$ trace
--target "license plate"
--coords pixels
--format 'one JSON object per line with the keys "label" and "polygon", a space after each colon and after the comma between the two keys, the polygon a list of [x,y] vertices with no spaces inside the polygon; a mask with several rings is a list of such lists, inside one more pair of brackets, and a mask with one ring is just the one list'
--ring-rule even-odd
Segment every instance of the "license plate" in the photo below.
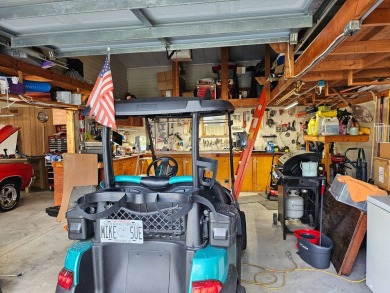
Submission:
{"label": "license plate", "polygon": [[104,219],[100,219],[100,236],[101,242],[118,243],[130,243],[143,244],[143,224],[141,220],[126,220]]}

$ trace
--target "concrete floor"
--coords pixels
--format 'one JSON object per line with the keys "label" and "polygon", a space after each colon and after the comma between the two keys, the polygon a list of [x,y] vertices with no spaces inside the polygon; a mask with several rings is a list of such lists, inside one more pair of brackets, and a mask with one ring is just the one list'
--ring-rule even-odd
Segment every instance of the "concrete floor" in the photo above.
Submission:
{"label": "concrete floor", "polygon": [[[0,275],[23,273],[21,277],[12,277],[0,276],[0,283],[3,293],[51,293],[55,291],[58,273],[62,267],[67,249],[71,244],[63,227],[66,222],[58,223],[55,218],[48,216],[45,212],[45,208],[53,205],[53,192],[45,191],[26,194],[22,193],[22,198],[19,206],[13,211],[6,213],[0,213]],[[274,210],[268,210],[256,201],[247,203],[244,199],[241,208],[246,213],[248,234],[248,246],[242,262],[279,270],[284,270],[292,268],[293,264],[286,256],[285,251],[289,250],[298,268],[313,268],[302,260],[296,253],[296,238],[292,235],[288,235],[286,241],[283,240],[280,224],[273,226],[272,221]],[[314,271],[300,271],[283,274],[278,272],[276,282],[270,287],[283,287],[277,292],[371,292],[364,283],[349,283],[337,277]],[[365,278],[365,264],[364,254],[362,250],[349,278],[356,280]],[[258,268],[243,266],[243,279],[253,280],[253,275],[262,270]],[[268,292],[271,290],[252,284],[244,284],[248,293]],[[257,282],[267,282],[272,281],[272,276],[259,276]],[[326,272],[335,272],[332,265]],[[285,275],[285,283],[283,286],[283,275]],[[241,194],[243,200],[245,195]]]}

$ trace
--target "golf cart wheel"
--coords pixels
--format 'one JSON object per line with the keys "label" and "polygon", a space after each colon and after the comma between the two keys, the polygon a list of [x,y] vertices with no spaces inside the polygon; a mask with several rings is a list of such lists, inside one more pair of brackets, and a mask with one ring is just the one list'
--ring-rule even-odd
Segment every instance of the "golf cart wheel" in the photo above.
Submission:
{"label": "golf cart wheel", "polygon": [[241,249],[242,251],[246,250],[247,246],[247,239],[246,222],[246,217],[244,212],[242,211],[238,212],[240,213],[241,225],[242,235],[240,236],[241,240]]}
{"label": "golf cart wheel", "polygon": [[242,285],[238,284],[237,287],[236,293],[246,293],[246,290]]}
{"label": "golf cart wheel", "polygon": [[20,198],[20,189],[18,184],[11,180],[8,180],[1,183],[0,184],[0,211],[2,212],[6,212],[11,210],[15,208],[19,202]]}
{"label": "golf cart wheel", "polygon": [[273,213],[273,225],[275,225],[276,226],[278,221],[278,217],[277,213]]}

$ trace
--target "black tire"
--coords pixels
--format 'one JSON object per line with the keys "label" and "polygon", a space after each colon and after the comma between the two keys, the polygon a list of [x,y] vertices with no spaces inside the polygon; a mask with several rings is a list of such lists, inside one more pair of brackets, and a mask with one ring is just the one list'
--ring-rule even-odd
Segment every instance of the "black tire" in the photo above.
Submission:
{"label": "black tire", "polygon": [[242,233],[241,237],[242,239],[241,244],[241,248],[243,251],[246,250],[247,246],[247,238],[246,221],[246,217],[244,212],[242,211],[240,211],[239,214],[240,214],[241,224],[241,229]]}
{"label": "black tire", "polygon": [[277,213],[273,213],[273,225],[275,225],[276,226],[278,221],[278,217]]}
{"label": "black tire", "polygon": [[246,293],[246,289],[240,284],[238,284],[237,287],[236,293]]}
{"label": "black tire", "polygon": [[19,184],[13,181],[8,180],[0,183],[0,210],[1,212],[5,212],[9,211],[13,209],[18,205],[20,198],[20,189]]}

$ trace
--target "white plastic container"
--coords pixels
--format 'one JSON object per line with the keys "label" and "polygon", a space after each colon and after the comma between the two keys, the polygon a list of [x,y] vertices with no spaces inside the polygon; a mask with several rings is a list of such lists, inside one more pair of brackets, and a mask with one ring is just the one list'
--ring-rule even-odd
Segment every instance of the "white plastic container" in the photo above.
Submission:
{"label": "white plastic container", "polygon": [[339,134],[339,122],[337,117],[334,117],[330,118],[324,118],[322,122],[322,135],[335,135]]}
{"label": "white plastic container", "polygon": [[318,162],[301,162],[300,167],[301,165],[302,172],[302,176],[307,177],[313,177],[317,176],[318,172]]}

